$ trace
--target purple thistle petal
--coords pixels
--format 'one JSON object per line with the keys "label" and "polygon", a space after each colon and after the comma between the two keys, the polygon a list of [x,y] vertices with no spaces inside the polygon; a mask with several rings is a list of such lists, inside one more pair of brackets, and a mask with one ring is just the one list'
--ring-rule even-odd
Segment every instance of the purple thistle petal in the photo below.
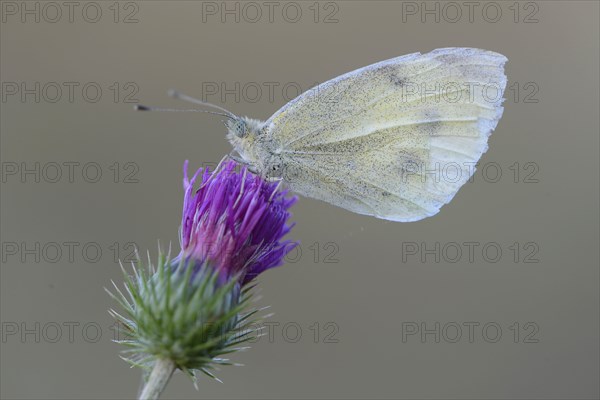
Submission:
{"label": "purple thistle petal", "polygon": [[294,224],[286,224],[291,214],[288,209],[297,201],[297,197],[286,197],[287,191],[276,191],[278,183],[269,183],[250,173],[244,167],[240,173],[235,172],[236,162],[230,162],[224,165],[220,171],[212,173],[205,169],[198,189],[194,191],[194,185],[197,178],[203,170],[200,169],[188,180],[188,161],[183,166],[184,176],[183,180],[184,198],[180,238],[182,249],[177,259],[185,258],[192,259],[200,263],[207,262],[218,269],[224,281],[239,274],[242,284],[246,284],[265,270],[281,265],[284,258],[298,243],[282,240],[285,235],[290,232]]}

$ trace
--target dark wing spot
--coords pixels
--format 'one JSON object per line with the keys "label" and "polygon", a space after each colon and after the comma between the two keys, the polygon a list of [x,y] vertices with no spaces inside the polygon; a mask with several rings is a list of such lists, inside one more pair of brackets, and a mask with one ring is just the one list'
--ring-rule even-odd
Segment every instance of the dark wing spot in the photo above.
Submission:
{"label": "dark wing spot", "polygon": [[426,134],[430,136],[434,136],[438,134],[442,127],[441,116],[436,110],[431,109],[424,112],[425,117],[428,122],[420,125],[420,127]]}
{"label": "dark wing spot", "polygon": [[390,79],[393,85],[400,87],[406,86],[408,82],[407,78],[398,76],[395,72],[390,75]]}

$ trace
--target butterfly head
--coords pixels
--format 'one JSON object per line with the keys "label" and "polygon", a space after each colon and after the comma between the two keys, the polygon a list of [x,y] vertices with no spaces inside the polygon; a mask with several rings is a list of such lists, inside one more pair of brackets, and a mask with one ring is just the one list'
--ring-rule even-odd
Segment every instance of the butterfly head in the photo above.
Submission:
{"label": "butterfly head", "polygon": [[236,117],[226,121],[226,126],[228,130],[228,137],[230,140],[235,138],[240,139],[248,138],[248,136],[252,135],[256,135],[260,130],[262,126],[262,122],[257,120],[251,119],[247,117]]}
{"label": "butterfly head", "polygon": [[260,136],[260,133],[263,127],[264,122],[246,117],[236,117],[228,120],[225,124],[228,130],[227,137],[235,150],[247,161],[254,161],[256,156],[255,151],[255,145]]}

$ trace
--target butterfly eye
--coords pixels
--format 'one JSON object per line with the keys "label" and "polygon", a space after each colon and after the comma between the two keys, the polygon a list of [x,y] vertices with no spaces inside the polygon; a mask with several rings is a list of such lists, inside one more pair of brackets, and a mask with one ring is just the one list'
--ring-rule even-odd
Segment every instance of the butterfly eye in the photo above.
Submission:
{"label": "butterfly eye", "polygon": [[243,120],[237,119],[233,120],[231,120],[226,123],[229,130],[237,137],[241,138],[245,136],[247,132],[247,126],[246,124]]}
{"label": "butterfly eye", "polygon": [[235,127],[234,131],[237,137],[243,137],[245,136],[247,131],[245,122],[240,120],[238,120],[237,122],[236,120]]}

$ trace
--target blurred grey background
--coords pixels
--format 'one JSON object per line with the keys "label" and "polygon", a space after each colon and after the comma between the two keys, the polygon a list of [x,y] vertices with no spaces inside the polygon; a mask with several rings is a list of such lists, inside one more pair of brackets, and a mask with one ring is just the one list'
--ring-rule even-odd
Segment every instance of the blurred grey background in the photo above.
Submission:
{"label": "blurred grey background", "polygon": [[227,107],[235,113],[265,119],[302,90],[356,68],[399,55],[449,46],[480,47],[508,56],[505,112],[474,177],[437,216],[415,223],[388,223],[304,198],[293,208],[296,227],[290,237],[302,241],[301,252],[290,255],[287,265],[260,276],[261,305],[272,305],[272,336],[259,339],[249,351],[232,357],[246,366],[225,368],[218,373],[224,384],[201,378],[199,393],[182,373],[175,376],[163,396],[169,398],[596,398],[599,394],[599,171],[599,4],[594,1],[475,2],[471,3],[377,1],[281,2],[104,1],[64,3],[2,1],[1,48],[2,265],[1,270],[1,397],[6,398],[131,398],[136,394],[141,373],[120,360],[108,308],[114,305],[102,288],[122,279],[115,258],[130,259],[133,244],[156,255],[157,239],[176,248],[182,198],[182,162],[189,158],[192,168],[215,163],[230,150],[220,118],[199,114],[135,113],[133,102],[169,107],[188,107],[165,96],[170,87]]}

